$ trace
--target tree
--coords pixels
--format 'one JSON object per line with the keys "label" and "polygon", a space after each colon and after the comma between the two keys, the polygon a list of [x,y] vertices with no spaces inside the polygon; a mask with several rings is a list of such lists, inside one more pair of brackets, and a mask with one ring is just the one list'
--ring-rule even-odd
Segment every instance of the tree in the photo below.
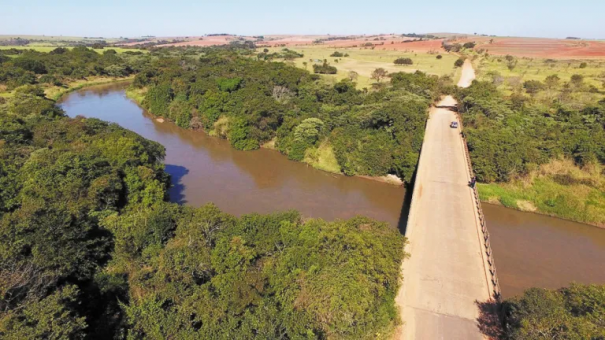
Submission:
{"label": "tree", "polygon": [[504,318],[507,325],[506,334],[508,339],[526,339],[530,340],[553,339],[605,339],[605,326],[603,322],[605,315],[605,286],[591,285],[587,286],[574,284],[569,287],[554,291],[544,289],[532,288],[524,292],[522,296],[506,300],[503,304]]}
{"label": "tree", "polygon": [[550,75],[545,78],[545,84],[547,88],[552,89],[556,88],[559,84],[560,80],[559,76],[555,74],[554,75]]}
{"label": "tree", "polygon": [[573,76],[572,74],[570,81],[572,85],[578,86],[582,85],[584,80],[584,76],[578,74],[574,74]]}
{"label": "tree", "polygon": [[530,94],[534,94],[544,89],[545,85],[539,81],[535,80],[530,80],[525,82],[524,81],[523,87],[525,88],[526,92]]}
{"label": "tree", "polygon": [[350,71],[347,76],[349,80],[353,82],[357,80],[359,76],[359,74],[355,71]]}
{"label": "tree", "polygon": [[378,83],[379,82],[385,77],[386,77],[388,72],[383,68],[378,68],[374,70],[371,75],[371,79],[375,79]]}
{"label": "tree", "polygon": [[438,55],[437,54],[436,59],[440,59],[439,60],[443,58],[442,55]]}
{"label": "tree", "polygon": [[467,49],[473,49],[476,45],[476,43],[474,42],[468,42],[464,44],[463,43],[463,47]]}
{"label": "tree", "polygon": [[454,66],[457,67],[461,67],[463,66],[465,61],[463,60],[465,59],[460,58],[456,60]]}
{"label": "tree", "polygon": [[583,69],[587,67],[589,65],[585,62],[582,62],[579,66],[580,69]]}
{"label": "tree", "polygon": [[395,65],[412,65],[413,63],[412,59],[410,58],[397,58],[394,62]]}

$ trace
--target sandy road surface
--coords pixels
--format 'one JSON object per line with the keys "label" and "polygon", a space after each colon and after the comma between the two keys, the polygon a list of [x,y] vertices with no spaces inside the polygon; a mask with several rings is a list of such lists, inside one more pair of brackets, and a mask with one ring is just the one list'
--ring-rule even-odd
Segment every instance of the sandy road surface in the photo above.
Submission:
{"label": "sandy road surface", "polygon": [[458,83],[458,87],[466,88],[470,86],[475,78],[475,71],[470,60],[466,59],[464,64],[462,68],[462,74],[460,79]]}

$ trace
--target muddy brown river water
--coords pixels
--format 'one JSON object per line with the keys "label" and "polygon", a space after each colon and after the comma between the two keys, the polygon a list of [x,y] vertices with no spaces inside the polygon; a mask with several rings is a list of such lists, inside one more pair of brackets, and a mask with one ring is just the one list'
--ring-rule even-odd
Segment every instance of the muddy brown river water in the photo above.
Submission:
{"label": "muddy brown river water", "polygon": [[[166,171],[172,175],[173,185],[169,193],[172,201],[197,207],[212,202],[225,211],[237,215],[255,212],[264,213],[293,209],[300,211],[304,216],[330,220],[361,215],[388,222],[394,227],[401,227],[406,222],[405,192],[404,188],[366,179],[336,175],[313,169],[306,164],[290,161],[275,150],[239,151],[232,149],[227,141],[209,136],[203,133],[182,129],[171,123],[159,123],[124,95],[124,85],[110,85],[86,89],[67,95],[60,104],[69,116],[93,117],[118,124],[144,137],[158,142],[166,147]],[[497,206],[483,204],[487,220],[502,290],[505,297],[515,295],[530,287],[558,288],[573,282],[605,284],[605,229],[534,214],[520,212]]]}

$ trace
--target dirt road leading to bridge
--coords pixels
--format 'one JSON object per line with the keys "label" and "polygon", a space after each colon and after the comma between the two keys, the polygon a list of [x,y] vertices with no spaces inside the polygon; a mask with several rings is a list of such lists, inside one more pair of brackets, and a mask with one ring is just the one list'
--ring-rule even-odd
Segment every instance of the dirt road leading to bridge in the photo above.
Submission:
{"label": "dirt road leading to bridge", "polygon": [[461,77],[458,83],[458,87],[466,88],[470,86],[471,85],[473,80],[476,78],[475,71],[470,60],[466,59],[464,64],[462,67],[462,72]]}

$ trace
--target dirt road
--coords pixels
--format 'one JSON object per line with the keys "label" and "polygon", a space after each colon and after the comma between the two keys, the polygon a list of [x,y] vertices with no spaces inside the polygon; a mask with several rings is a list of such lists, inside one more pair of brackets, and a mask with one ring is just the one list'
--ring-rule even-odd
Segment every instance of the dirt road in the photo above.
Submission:
{"label": "dirt road", "polygon": [[470,86],[475,78],[475,71],[470,60],[466,59],[464,64],[462,67],[462,72],[461,77],[458,83],[458,87],[466,88]]}

